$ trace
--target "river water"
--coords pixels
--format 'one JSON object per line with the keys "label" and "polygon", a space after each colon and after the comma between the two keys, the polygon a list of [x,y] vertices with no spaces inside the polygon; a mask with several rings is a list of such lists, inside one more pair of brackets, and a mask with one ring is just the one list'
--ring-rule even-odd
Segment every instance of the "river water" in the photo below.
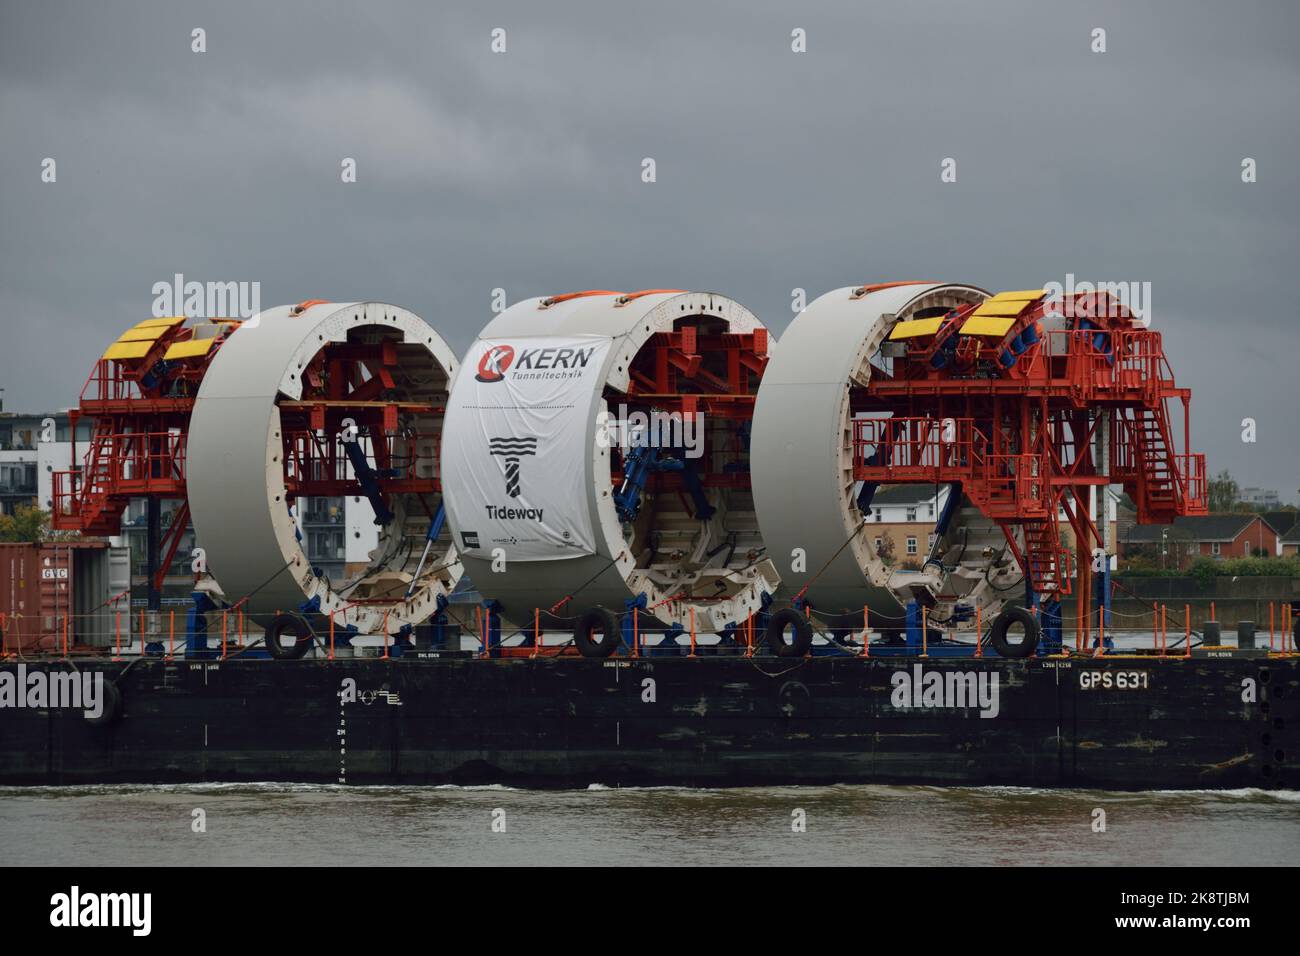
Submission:
{"label": "river water", "polygon": [[[674,865],[755,864],[782,865],[1276,865],[1300,863],[1300,792],[1244,790],[1123,793],[1075,790],[847,786],[698,790],[667,788],[531,791],[497,787],[354,787],[271,784],[264,785],[90,786],[58,788],[0,788],[0,865],[477,865],[581,864]],[[1105,831],[1097,831],[1098,810],[1104,811]]]}

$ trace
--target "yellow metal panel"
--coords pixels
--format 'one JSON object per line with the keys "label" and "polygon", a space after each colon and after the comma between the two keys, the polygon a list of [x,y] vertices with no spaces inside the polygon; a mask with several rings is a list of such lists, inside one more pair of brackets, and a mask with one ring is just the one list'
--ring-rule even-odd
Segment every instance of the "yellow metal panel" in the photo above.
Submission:
{"label": "yellow metal panel", "polygon": [[1022,303],[1012,303],[1008,304],[996,303],[986,303],[971,313],[971,317],[984,317],[991,316],[1013,318],[1019,315],[1022,310]]}
{"label": "yellow metal panel", "polygon": [[102,359],[131,359],[145,357],[155,344],[151,341],[136,341],[134,342],[121,342],[115,343],[103,354]]}
{"label": "yellow metal panel", "polygon": [[961,334],[972,335],[1000,337],[1004,336],[1014,323],[1014,318],[990,316],[973,316],[966,321],[961,330]]}
{"label": "yellow metal panel", "polygon": [[1010,291],[998,293],[985,301],[1019,301],[1023,302],[1034,301],[1040,298],[1045,294],[1043,289],[1035,290]]}
{"label": "yellow metal panel", "polygon": [[164,356],[165,360],[172,360],[205,355],[215,342],[216,338],[206,338],[202,339],[194,339],[175,343],[169,346]]}
{"label": "yellow metal panel", "polygon": [[155,341],[170,330],[164,326],[153,326],[144,328],[136,327],[128,330],[119,337],[118,342],[132,342]]}
{"label": "yellow metal panel", "polygon": [[943,324],[944,317],[904,321],[897,323],[889,336],[890,340],[899,340],[908,338],[935,334]]}
{"label": "yellow metal panel", "polygon": [[167,327],[183,323],[185,319],[184,315],[171,317],[152,318],[136,324],[133,328],[137,329],[158,326],[162,326]]}

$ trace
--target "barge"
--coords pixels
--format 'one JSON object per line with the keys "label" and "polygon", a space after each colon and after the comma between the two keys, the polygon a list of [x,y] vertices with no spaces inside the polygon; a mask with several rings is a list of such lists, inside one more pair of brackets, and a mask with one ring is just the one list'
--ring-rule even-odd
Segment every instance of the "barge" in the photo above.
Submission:
{"label": "barge", "polygon": [[[460,363],[434,327],[392,303],[307,300],[240,319],[147,318],[122,334],[96,362],[74,414],[94,423],[84,462],[54,476],[53,527],[112,536],[130,500],[147,501],[146,603],[137,656],[122,653],[122,615],[100,636],[67,609],[43,622],[42,660],[0,659],[0,784],[282,781],[359,784],[503,784],[545,787],[874,783],[1126,788],[1292,787],[1298,657],[1246,646],[1192,649],[1188,621],[1181,656],[1167,656],[1165,612],[1155,620],[1161,654],[1125,654],[1106,639],[1114,540],[1106,489],[1122,486],[1144,525],[1207,512],[1205,456],[1190,451],[1189,390],[1176,385],[1160,336],[1109,292],[989,291],[964,283],[902,281],[849,286],[825,293],[800,313],[778,342],[742,304],[712,291],[594,289],[522,300],[491,319]],[[875,492],[894,483],[947,489],[925,552],[895,568],[867,532],[882,519]],[[368,559],[336,576],[309,554],[300,523],[306,505],[342,497],[374,515]],[[161,586],[192,520],[195,589],[177,654],[175,615],[162,615]],[[479,652],[444,641],[448,609],[473,581]],[[228,652],[226,634],[244,632],[263,629],[265,650]],[[559,622],[573,648],[539,653],[543,630]],[[206,616],[220,614],[222,649],[210,648]],[[1072,651],[1061,638],[1070,603],[1078,632]],[[378,639],[384,657],[368,657],[353,643]],[[24,624],[25,608],[0,606],[0,614]],[[164,528],[161,501],[181,503]]]}
{"label": "barge", "polygon": [[255,659],[7,662],[0,667],[0,688],[18,692],[71,670],[103,683],[104,708],[91,719],[84,706],[16,706],[12,696],[0,710],[0,783],[27,785],[276,781],[328,784],[500,784],[531,787],[881,784],[998,785],[1119,789],[1300,787],[1300,667],[1297,656],[1207,650],[1187,658],[1063,655],[1022,659],[959,657],[739,656],[573,658],[561,656],[474,658],[459,656],[277,661]]}

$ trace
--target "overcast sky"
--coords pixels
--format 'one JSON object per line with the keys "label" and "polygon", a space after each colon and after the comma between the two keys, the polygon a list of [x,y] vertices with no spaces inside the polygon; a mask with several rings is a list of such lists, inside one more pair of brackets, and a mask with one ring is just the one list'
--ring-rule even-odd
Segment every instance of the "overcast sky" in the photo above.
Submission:
{"label": "overcast sky", "polygon": [[[1217,470],[1297,498],[1300,322],[1293,310],[1299,207],[1300,4],[1288,3],[807,2],[453,3],[0,2],[0,380],[7,410],[44,410],[73,404],[95,358],[122,329],[150,315],[153,284],[180,273],[192,281],[260,281],[263,307],[310,298],[387,300],[414,309],[462,352],[489,317],[492,288],[515,299],[587,288],[676,287],[719,291],[742,301],[779,334],[791,320],[791,292],[910,277],[962,281],[999,291],[1078,279],[1151,282],[1153,315],[1181,383],[1193,387],[1193,441]],[[356,158],[357,183],[341,183],[342,158]],[[944,157],[957,159],[957,182],[939,181]],[[1242,158],[1257,160],[1258,182],[1242,183]],[[1259,441],[1243,444],[1241,420],[1256,419]],[[657,182],[641,182],[642,158],[655,158]],[[206,30],[207,53],[191,52],[193,28]],[[57,182],[40,181],[44,158],[57,160]],[[491,31],[505,29],[507,53],[491,52]],[[793,29],[806,30],[807,53],[791,52]],[[1106,53],[1090,51],[1095,27],[1106,29]]]}

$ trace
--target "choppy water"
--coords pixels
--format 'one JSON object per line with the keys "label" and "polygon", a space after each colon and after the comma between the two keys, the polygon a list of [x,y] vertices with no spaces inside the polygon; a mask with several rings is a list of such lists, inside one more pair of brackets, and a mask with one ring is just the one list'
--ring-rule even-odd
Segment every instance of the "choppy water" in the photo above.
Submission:
{"label": "choppy water", "polygon": [[[337,787],[294,785],[201,785],[136,787],[0,788],[0,864],[122,865],[623,864],[696,865],[729,864],[1130,865],[1275,865],[1300,863],[1300,793],[1249,790],[1124,793],[1071,790],[849,786],[712,790],[656,789],[529,791],[500,788]],[[205,811],[206,833],[192,832],[195,809]],[[1105,810],[1106,832],[1093,832],[1094,809]],[[807,830],[792,832],[797,811],[803,811]],[[492,830],[504,812],[505,831]]]}

